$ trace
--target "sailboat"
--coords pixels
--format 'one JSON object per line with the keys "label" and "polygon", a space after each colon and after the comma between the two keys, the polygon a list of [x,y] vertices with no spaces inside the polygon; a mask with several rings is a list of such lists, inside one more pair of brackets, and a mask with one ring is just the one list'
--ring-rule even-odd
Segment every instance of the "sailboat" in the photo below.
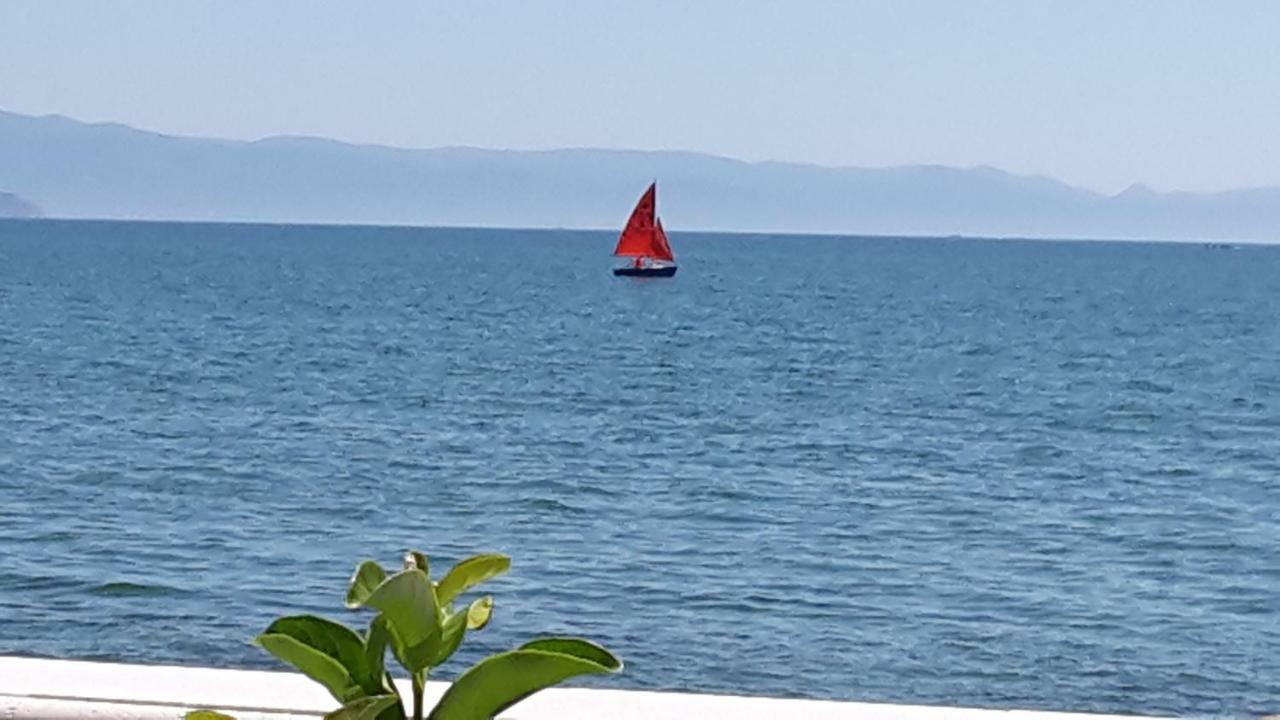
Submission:
{"label": "sailboat", "polygon": [[673,277],[677,270],[672,251],[660,219],[656,214],[656,182],[653,182],[640,198],[620,236],[614,252],[615,256],[634,258],[628,266],[613,268],[614,276],[645,277]]}

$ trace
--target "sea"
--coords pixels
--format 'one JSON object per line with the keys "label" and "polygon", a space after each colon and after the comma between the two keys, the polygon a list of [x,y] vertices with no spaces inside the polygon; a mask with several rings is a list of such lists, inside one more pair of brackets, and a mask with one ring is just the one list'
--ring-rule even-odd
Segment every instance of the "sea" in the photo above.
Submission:
{"label": "sea", "polygon": [[427,552],[436,572],[475,552],[509,553],[513,571],[490,585],[495,616],[436,677],[451,678],[476,659],[544,634],[573,634],[601,642],[627,663],[623,674],[584,681],[591,686],[942,705],[1228,717],[1280,712],[1280,248],[1168,243],[670,233],[681,269],[670,281],[612,277],[614,232],[119,222],[0,221],[0,654],[243,668],[281,667],[249,641],[279,614],[316,613],[362,627],[369,616],[342,608],[347,579],[362,558],[396,566],[407,548]]}

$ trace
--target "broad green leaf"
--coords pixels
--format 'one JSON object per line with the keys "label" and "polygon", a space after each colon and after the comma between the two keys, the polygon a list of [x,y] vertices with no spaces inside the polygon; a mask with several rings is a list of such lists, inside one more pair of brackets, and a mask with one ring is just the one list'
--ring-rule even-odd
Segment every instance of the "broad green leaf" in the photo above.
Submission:
{"label": "broad green leaf", "polygon": [[440,582],[437,590],[440,605],[446,605],[459,595],[479,583],[507,572],[512,564],[509,557],[496,554],[485,554],[471,557],[456,564]]}
{"label": "broad green leaf", "polygon": [[189,711],[184,716],[184,720],[236,720],[232,716],[208,710]]}
{"label": "broad green leaf", "polygon": [[493,604],[493,598],[490,596],[485,596],[472,602],[468,608],[466,613],[467,617],[467,630],[476,630],[483,629],[488,623],[492,614]]}
{"label": "broad green leaf", "polygon": [[443,624],[440,647],[431,663],[432,666],[439,666],[444,662],[456,651],[462,640],[468,625],[466,612],[449,614]]}
{"label": "broad green leaf", "polygon": [[439,608],[433,588],[424,571],[413,569],[400,572],[384,581],[369,597],[365,604],[380,611],[385,618],[392,636],[392,645],[397,657],[412,674],[427,668],[438,651],[442,632]]}
{"label": "broad green leaf", "polygon": [[378,695],[369,697],[362,697],[348,702],[341,708],[324,716],[324,720],[374,720],[384,711],[399,703],[399,697],[395,695]]}
{"label": "broad green leaf", "polygon": [[255,639],[257,643],[277,658],[293,666],[310,678],[320,683],[341,703],[361,695],[361,688],[339,661],[287,635],[264,634]]}
{"label": "broad green leaf", "polygon": [[588,661],[596,663],[614,672],[622,669],[622,663],[615,656],[603,647],[595,643],[578,638],[554,636],[536,639],[520,646],[520,650],[535,650],[558,653],[573,656]]}
{"label": "broad green leaf", "polygon": [[488,720],[517,702],[540,690],[579,675],[618,672],[623,664],[602,647],[583,640],[567,638],[549,638],[528,644],[516,650],[491,656],[481,661],[468,670],[453,683],[430,714],[429,720]]}
{"label": "broad green leaf", "polygon": [[[259,639],[274,636],[285,636],[337,662],[346,672],[350,681],[361,688],[365,694],[378,694],[381,687],[381,672],[370,667],[363,639],[356,633],[343,625],[318,617],[306,615],[280,618],[271,624]],[[278,657],[296,665],[296,661],[282,657],[271,647],[292,647],[287,643],[271,643],[262,645]],[[307,656],[294,654],[294,659]]]}
{"label": "broad green leaf", "polygon": [[386,579],[386,573],[379,564],[371,560],[366,560],[358,566],[351,579],[345,602],[346,607],[354,609],[364,605],[370,594]]}

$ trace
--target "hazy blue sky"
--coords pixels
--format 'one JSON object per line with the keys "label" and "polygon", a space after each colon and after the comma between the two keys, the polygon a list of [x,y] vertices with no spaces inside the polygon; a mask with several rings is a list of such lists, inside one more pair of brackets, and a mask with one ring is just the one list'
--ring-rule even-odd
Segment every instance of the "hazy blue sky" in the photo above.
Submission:
{"label": "hazy blue sky", "polygon": [[832,165],[987,164],[1022,173],[1041,173],[1109,192],[1140,181],[1159,189],[1219,189],[1280,183],[1280,1],[1142,0],[844,2],[717,0],[508,0],[318,2],[314,0],[1,0],[0,5],[0,110],[123,122],[164,132],[246,138],[299,133],[404,146],[471,145],[504,148],[586,146],[699,150],[746,159],[780,159]]}

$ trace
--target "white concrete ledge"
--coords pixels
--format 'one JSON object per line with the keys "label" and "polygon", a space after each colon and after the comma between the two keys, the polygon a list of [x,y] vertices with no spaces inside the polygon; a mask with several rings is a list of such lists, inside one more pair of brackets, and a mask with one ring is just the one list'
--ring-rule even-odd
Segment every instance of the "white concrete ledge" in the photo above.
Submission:
{"label": "white concrete ledge", "polygon": [[[334,709],[336,704],[323,688],[294,673],[101,663],[0,657],[0,720],[174,720],[190,709],[212,709],[230,713],[243,720],[310,720]],[[552,688],[532,696],[500,716],[505,720],[782,720],[796,717],[802,720],[1119,720],[1117,716],[1009,710],[993,710],[600,689]],[[446,690],[446,682],[428,683],[427,708]],[[400,689],[409,698],[407,683]]]}

